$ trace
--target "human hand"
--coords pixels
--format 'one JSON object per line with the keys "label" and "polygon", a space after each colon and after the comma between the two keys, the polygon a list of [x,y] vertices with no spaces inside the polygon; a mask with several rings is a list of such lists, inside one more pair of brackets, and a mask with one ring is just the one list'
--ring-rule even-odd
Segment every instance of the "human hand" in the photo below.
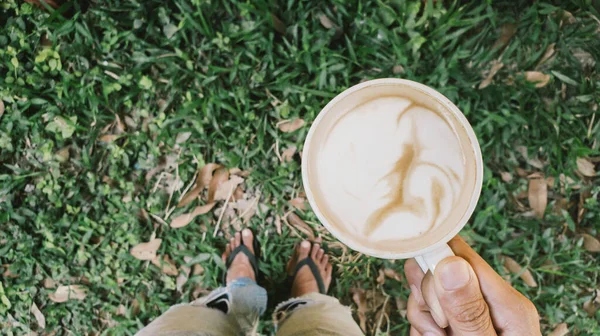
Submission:
{"label": "human hand", "polygon": [[[448,243],[456,256],[447,258],[438,263],[433,276],[430,271],[425,275],[413,258],[405,263],[404,271],[411,288],[408,304],[408,319],[411,324],[410,336],[463,335],[467,336],[474,335],[482,336],[499,335],[507,336],[512,335],[526,336],[541,335],[538,312],[533,303],[512,287],[501,277],[460,237],[456,236]],[[437,325],[450,325],[444,330]]]}

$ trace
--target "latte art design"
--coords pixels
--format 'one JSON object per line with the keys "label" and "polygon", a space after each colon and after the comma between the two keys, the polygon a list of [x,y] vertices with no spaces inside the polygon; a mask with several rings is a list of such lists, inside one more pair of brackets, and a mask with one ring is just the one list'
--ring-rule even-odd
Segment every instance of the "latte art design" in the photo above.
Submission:
{"label": "latte art design", "polygon": [[336,122],[319,151],[317,163],[318,179],[328,209],[354,233],[372,240],[407,239],[421,235],[441,224],[453,209],[461,192],[464,178],[464,158],[459,140],[453,129],[444,117],[429,109],[403,97],[380,97],[369,101],[349,111]]}

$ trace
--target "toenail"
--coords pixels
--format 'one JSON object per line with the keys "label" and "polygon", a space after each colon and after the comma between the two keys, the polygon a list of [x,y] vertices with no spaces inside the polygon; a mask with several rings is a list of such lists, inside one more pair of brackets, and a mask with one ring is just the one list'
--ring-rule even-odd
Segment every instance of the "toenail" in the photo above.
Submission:
{"label": "toenail", "polygon": [[303,241],[301,245],[302,247],[306,248],[310,247],[310,243],[307,241]]}
{"label": "toenail", "polygon": [[250,231],[247,229],[246,229],[242,231],[242,234],[245,236],[250,236]]}

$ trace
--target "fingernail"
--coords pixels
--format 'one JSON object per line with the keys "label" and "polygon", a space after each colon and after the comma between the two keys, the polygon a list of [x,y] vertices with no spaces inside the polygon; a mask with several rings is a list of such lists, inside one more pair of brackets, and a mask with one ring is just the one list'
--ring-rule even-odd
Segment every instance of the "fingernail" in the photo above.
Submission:
{"label": "fingernail", "polygon": [[447,290],[456,290],[461,288],[465,286],[469,283],[471,277],[469,269],[469,266],[466,261],[460,258],[452,258],[450,261],[440,264],[437,270],[440,274],[442,286]]}

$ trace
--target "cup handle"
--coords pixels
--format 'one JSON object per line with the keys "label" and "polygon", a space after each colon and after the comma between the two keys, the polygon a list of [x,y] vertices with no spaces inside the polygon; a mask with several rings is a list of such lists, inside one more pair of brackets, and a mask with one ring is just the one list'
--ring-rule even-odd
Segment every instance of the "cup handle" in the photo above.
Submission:
{"label": "cup handle", "polygon": [[448,245],[445,243],[442,247],[423,255],[415,257],[415,259],[422,270],[426,274],[421,285],[421,290],[423,298],[429,307],[432,316],[439,327],[444,328],[448,327],[449,323],[440,305],[436,295],[433,280],[433,274],[438,263],[447,257],[453,256],[455,255]]}

